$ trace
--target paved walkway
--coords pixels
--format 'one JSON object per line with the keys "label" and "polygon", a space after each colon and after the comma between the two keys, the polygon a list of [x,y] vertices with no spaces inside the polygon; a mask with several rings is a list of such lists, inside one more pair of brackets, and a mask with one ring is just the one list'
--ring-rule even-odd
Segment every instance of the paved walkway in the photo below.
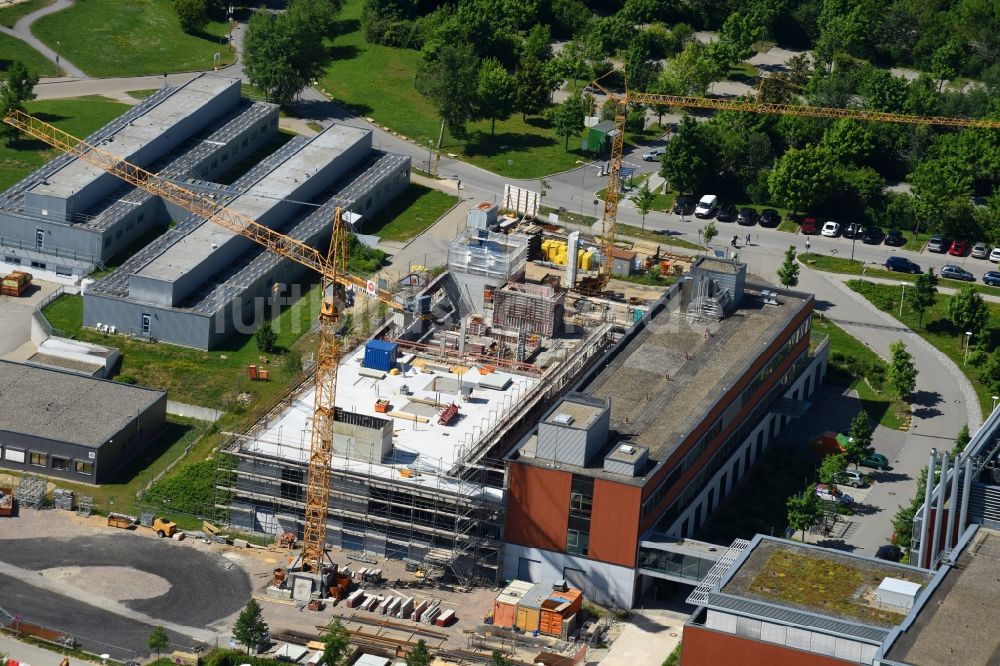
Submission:
{"label": "paved walkway", "polygon": [[[5,635],[0,635],[0,654],[6,654],[9,659],[15,660],[26,666],[58,666],[64,657],[62,653],[53,650],[49,650],[19,641]],[[71,658],[71,664],[78,663],[82,661],[78,656]]]}
{"label": "paved walkway", "polygon": [[667,655],[669,655],[681,640],[684,622],[688,619],[688,614],[665,610],[643,610],[633,612],[628,622],[623,625],[621,632],[613,641],[606,657],[600,662],[602,666],[660,666]]}
{"label": "paved walkway", "polygon": [[72,77],[83,78],[88,78],[84,72],[63,58],[31,33],[30,28],[33,23],[42,17],[68,8],[73,5],[73,0],[57,0],[52,4],[24,16],[16,22],[13,28],[0,26],[0,31],[25,42]]}

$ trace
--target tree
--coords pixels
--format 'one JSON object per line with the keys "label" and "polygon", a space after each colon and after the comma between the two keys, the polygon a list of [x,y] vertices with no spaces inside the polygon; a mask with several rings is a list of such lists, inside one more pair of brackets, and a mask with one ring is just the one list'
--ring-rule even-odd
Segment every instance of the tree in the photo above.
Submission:
{"label": "tree", "polygon": [[710,243],[718,234],[718,231],[716,227],[714,222],[710,221],[705,226],[702,231],[702,235],[703,239],[706,244]]}
{"label": "tree", "polygon": [[432,660],[424,639],[419,639],[414,647],[407,656],[405,660],[407,666],[429,666]]}
{"label": "tree", "polygon": [[182,30],[187,33],[196,33],[204,27],[208,20],[208,9],[206,0],[174,0],[174,7],[179,19]]}
{"label": "tree", "polygon": [[989,310],[985,301],[972,285],[967,285],[959,292],[950,297],[947,304],[947,313],[950,320],[963,332],[970,332],[978,340],[985,329],[989,319]]}
{"label": "tree", "polygon": [[785,253],[785,258],[781,266],[778,270],[778,277],[781,284],[786,287],[794,287],[798,285],[799,267],[797,260],[794,246],[789,246]]}
{"label": "tree", "polygon": [[911,184],[914,197],[914,206],[918,220],[928,223],[951,219],[957,205],[967,200],[972,193],[973,180],[970,164],[959,157],[949,157],[922,160],[905,179]]}
{"label": "tree", "polygon": [[816,207],[825,202],[832,192],[836,182],[833,167],[836,161],[828,149],[809,145],[799,149],[791,148],[780,158],[776,161],[768,179],[769,191],[774,202],[786,207],[793,213]]}
{"label": "tree", "polygon": [[689,116],[684,116],[675,135],[665,146],[659,174],[665,178],[672,188],[681,193],[701,191],[710,174],[710,151],[703,129]]}
{"label": "tree", "polygon": [[872,431],[869,422],[869,416],[866,410],[861,410],[852,421],[850,427],[848,434],[848,441],[845,447],[845,452],[849,460],[854,463],[856,469],[860,459],[868,455],[873,452],[872,437]]}
{"label": "tree", "polygon": [[351,637],[349,631],[344,626],[339,618],[335,618],[323,639],[324,648],[323,651],[323,663],[327,666],[343,666],[344,662],[349,655],[350,643]]}
{"label": "tree", "polygon": [[271,322],[263,322],[254,334],[255,343],[259,351],[263,353],[269,353],[273,351],[275,343],[277,339],[277,334],[274,330]]}
{"label": "tree", "polygon": [[489,661],[489,666],[511,666],[510,660],[506,659],[503,654],[500,650],[494,650]]}
{"label": "tree", "polygon": [[651,210],[656,197],[655,193],[648,188],[648,180],[643,182],[642,187],[631,197],[636,208],[641,214],[642,229],[644,229],[645,218]]}
{"label": "tree", "polygon": [[302,356],[300,352],[292,349],[286,352],[283,359],[282,364],[286,372],[294,375],[302,372]]}
{"label": "tree", "polygon": [[905,345],[900,339],[890,345],[890,361],[887,373],[888,384],[900,399],[904,399],[912,393],[916,387],[916,377],[918,372],[914,364],[912,355],[908,352]]}
{"label": "tree", "polygon": [[659,91],[668,94],[698,96],[704,96],[710,85],[721,73],[712,59],[707,47],[696,40],[688,42],[681,53],[667,61],[666,66],[661,73],[656,86]]}
{"label": "tree", "polygon": [[497,120],[506,120],[514,110],[517,99],[514,79],[496,58],[488,58],[483,60],[478,73],[476,89],[478,116],[492,121],[491,128],[491,135],[495,133],[495,124]]}
{"label": "tree", "polygon": [[[4,81],[2,92],[0,96],[0,118],[12,111],[24,111],[24,102],[35,99],[34,88],[38,81],[38,77],[30,74],[23,62],[15,60],[11,62]],[[8,141],[15,139],[20,135],[19,130],[5,123],[0,123],[0,135]]]}
{"label": "tree", "polygon": [[251,598],[239,615],[233,628],[233,635],[236,641],[246,647],[248,655],[251,648],[255,650],[268,636],[269,628],[263,617],[262,610],[256,599]]}
{"label": "tree", "polygon": [[965,450],[971,440],[971,435],[969,429],[968,424],[964,424],[956,437],[955,445],[951,452],[952,456],[956,457]]}
{"label": "tree", "polygon": [[587,110],[581,94],[575,93],[559,104],[548,109],[547,116],[553,124],[555,134],[565,138],[564,150],[568,150],[568,143],[570,138],[578,135],[584,130],[584,115]]}
{"label": "tree", "polygon": [[1000,352],[993,352],[983,365],[979,372],[979,376],[980,380],[986,388],[990,390],[993,395],[1000,395]]}
{"label": "tree", "polygon": [[526,119],[527,115],[536,115],[542,113],[549,104],[551,92],[551,82],[548,78],[541,61],[531,58],[523,61],[515,73],[513,81],[515,90],[515,109],[522,113],[522,120]]}
{"label": "tree", "polygon": [[918,476],[915,495],[908,505],[900,506],[892,521],[894,536],[893,543],[904,550],[908,550],[912,544],[912,537],[913,519],[916,512],[923,503],[925,498],[926,484],[928,469],[925,465]]}
{"label": "tree", "polygon": [[912,310],[918,314],[918,325],[922,325],[922,318],[925,311],[935,303],[936,285],[937,279],[933,272],[933,268],[928,267],[927,271],[917,276],[914,287],[907,292],[908,302]]}
{"label": "tree", "polygon": [[841,453],[839,454],[828,454],[824,456],[818,471],[818,475],[821,482],[830,485],[836,485],[837,479],[839,475],[846,471],[848,466],[847,454]]}
{"label": "tree", "polygon": [[157,656],[158,661],[162,652],[168,648],[169,644],[169,638],[164,628],[160,626],[155,626],[148,638],[147,644],[149,648],[155,652]]}
{"label": "tree", "polygon": [[315,46],[322,36],[312,18],[312,12],[304,9],[293,9],[300,2],[310,0],[294,0],[285,12],[274,14],[267,12],[255,12],[249,21],[244,42],[244,58],[247,77],[251,84],[261,90],[269,101],[284,105],[289,104],[300,91],[307,86],[310,80],[319,74],[324,51]]}
{"label": "tree", "polygon": [[820,519],[822,512],[818,499],[815,493],[816,485],[811,483],[801,494],[789,497],[786,503],[788,525],[795,531],[802,530],[802,539],[805,540],[805,531],[811,527]]}
{"label": "tree", "polygon": [[[478,58],[472,46],[466,43],[461,43],[454,45],[447,45],[440,49],[435,59],[422,61],[417,73],[416,88],[434,104],[442,121],[442,130],[446,127],[455,137],[464,137],[466,133],[466,123],[474,118],[477,106]],[[438,148],[442,144],[439,137]]]}

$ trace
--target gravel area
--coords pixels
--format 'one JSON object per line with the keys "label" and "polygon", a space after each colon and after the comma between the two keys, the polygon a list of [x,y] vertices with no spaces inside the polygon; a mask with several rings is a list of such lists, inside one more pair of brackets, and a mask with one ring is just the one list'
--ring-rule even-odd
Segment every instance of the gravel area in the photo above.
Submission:
{"label": "gravel area", "polygon": [[170,591],[170,583],[163,577],[131,567],[113,566],[69,566],[46,569],[39,572],[44,577],[65,581],[67,585],[119,602],[143,599],[152,599],[165,594]]}

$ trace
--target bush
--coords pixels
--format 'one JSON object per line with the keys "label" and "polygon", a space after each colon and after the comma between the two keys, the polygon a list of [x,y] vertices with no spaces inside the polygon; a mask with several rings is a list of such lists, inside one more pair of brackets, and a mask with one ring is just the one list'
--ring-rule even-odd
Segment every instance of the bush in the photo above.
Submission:
{"label": "bush", "polygon": [[114,379],[118,382],[125,384],[133,385],[137,384],[137,379],[132,375],[128,373],[122,373]]}
{"label": "bush", "polygon": [[297,351],[293,350],[289,350],[285,355],[282,363],[285,370],[290,373],[297,374],[302,371],[302,355]]}
{"label": "bush", "polygon": [[988,354],[982,350],[976,349],[969,353],[967,361],[967,365],[977,368],[982,367],[988,359]]}

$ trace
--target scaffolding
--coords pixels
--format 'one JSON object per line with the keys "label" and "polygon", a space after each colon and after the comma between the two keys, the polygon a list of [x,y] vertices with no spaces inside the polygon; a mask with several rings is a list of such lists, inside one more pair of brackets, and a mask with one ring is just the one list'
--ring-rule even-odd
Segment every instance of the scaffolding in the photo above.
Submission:
{"label": "scaffolding", "polygon": [[564,289],[550,286],[524,283],[508,282],[500,287],[495,293],[493,299],[493,325],[548,337],[552,337],[562,332],[566,293]]}

